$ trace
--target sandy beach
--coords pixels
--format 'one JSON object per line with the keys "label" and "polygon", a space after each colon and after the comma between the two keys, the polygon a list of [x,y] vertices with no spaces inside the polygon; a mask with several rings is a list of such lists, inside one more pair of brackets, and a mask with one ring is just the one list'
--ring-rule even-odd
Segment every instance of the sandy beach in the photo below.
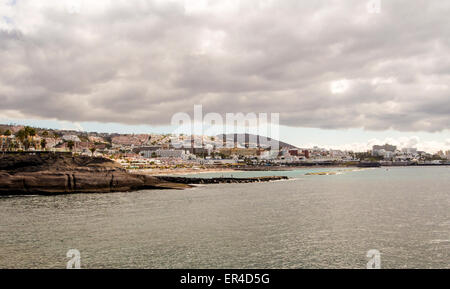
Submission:
{"label": "sandy beach", "polygon": [[204,168],[200,169],[186,168],[172,169],[174,168],[170,169],[138,169],[128,170],[129,173],[138,174],[143,174],[156,176],[161,175],[178,175],[193,174],[212,173],[216,173],[220,172],[224,173],[231,172],[237,171],[236,170],[228,168]]}
{"label": "sandy beach", "polygon": [[233,168],[181,168],[159,169],[134,169],[128,170],[129,173],[151,175],[155,176],[162,175],[185,175],[192,174],[215,173],[226,173],[240,171],[290,171],[298,169],[306,169],[329,168],[349,168],[349,166],[304,166],[282,167],[260,167],[232,169]]}

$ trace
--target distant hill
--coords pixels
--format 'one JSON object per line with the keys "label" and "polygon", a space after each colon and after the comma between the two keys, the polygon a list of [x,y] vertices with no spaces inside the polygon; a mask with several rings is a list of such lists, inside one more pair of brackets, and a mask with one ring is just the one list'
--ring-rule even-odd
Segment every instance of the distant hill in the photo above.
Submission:
{"label": "distant hill", "polygon": [[[124,138],[128,141],[126,138],[135,139],[140,138],[145,136],[150,137],[150,134],[128,134],[106,133],[88,132],[71,130],[49,129],[34,127],[38,135],[42,135],[45,130],[51,135],[56,133],[60,136],[65,135],[76,135],[83,141],[88,141],[88,136],[96,136],[101,137],[111,144],[112,139],[116,139]],[[298,149],[296,146],[274,139],[251,134],[225,134],[227,141],[233,143],[236,137],[239,142],[243,143],[247,142],[256,146],[259,145],[263,147],[274,146],[274,143],[278,142],[278,148],[294,149]],[[22,125],[0,124],[0,132],[9,129],[14,133],[25,126]],[[145,146],[156,145],[148,143],[150,138],[144,138],[143,142],[134,144],[137,146]],[[156,138],[154,142],[161,143],[165,143],[170,139],[161,134],[160,139]],[[216,136],[217,140],[223,139],[224,134],[220,134]]]}
{"label": "distant hill", "polygon": [[265,146],[269,146],[275,142],[278,142],[278,145],[280,149],[284,148],[289,149],[299,149],[296,146],[277,140],[267,137],[267,138],[262,136],[250,134],[220,134],[216,136],[218,140],[223,139],[224,135],[226,138],[227,142],[234,142],[234,140],[245,141],[243,142],[254,143],[256,139],[256,142],[260,144],[258,145]]}

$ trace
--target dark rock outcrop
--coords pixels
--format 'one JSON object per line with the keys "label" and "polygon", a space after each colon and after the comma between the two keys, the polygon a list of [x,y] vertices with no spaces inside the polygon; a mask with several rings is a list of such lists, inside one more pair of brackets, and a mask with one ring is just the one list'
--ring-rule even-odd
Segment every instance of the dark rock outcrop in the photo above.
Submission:
{"label": "dark rock outcrop", "polygon": [[75,193],[93,193],[122,192],[146,189],[180,189],[189,188],[189,185],[177,183],[171,183],[153,176],[129,174],[117,164],[110,160],[102,158],[76,157],[60,154],[24,154],[6,155],[0,158],[0,195],[25,194],[52,194]]}
{"label": "dark rock outcrop", "polygon": [[122,192],[149,189],[180,189],[189,188],[190,186],[186,184],[177,183],[173,183],[151,176],[129,174],[125,172],[101,170],[81,171],[76,171],[57,172],[53,171],[29,172],[10,174],[0,171],[0,195],[25,194],[52,194],[75,193],[97,193]]}

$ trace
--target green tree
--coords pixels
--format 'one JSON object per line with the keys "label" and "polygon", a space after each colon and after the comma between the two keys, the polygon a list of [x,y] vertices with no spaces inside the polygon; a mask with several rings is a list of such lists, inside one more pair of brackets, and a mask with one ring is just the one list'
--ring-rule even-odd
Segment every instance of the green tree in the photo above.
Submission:
{"label": "green tree", "polygon": [[46,139],[42,139],[40,143],[41,147],[41,148],[45,150],[47,143]]}
{"label": "green tree", "polygon": [[23,143],[23,145],[26,151],[27,150],[28,150],[32,144],[28,138],[26,138]]}
{"label": "green tree", "polygon": [[58,133],[57,132],[53,132],[53,136],[52,137],[54,140],[54,144],[57,145],[58,143],[57,142],[59,137],[60,137]]}
{"label": "green tree", "polygon": [[34,128],[27,126],[24,128],[26,135],[27,136],[33,137],[36,136],[36,130]]}
{"label": "green tree", "polygon": [[69,147],[70,151],[72,151],[74,146],[75,146],[75,143],[74,142],[70,140],[69,142],[68,140],[67,146]]}
{"label": "green tree", "polygon": [[8,146],[8,150],[11,151],[15,150],[17,148],[17,144],[14,142],[10,142]]}
{"label": "green tree", "polygon": [[11,136],[12,134],[10,130],[9,129],[5,131],[4,135],[7,136]]}
{"label": "green tree", "polygon": [[33,139],[35,135],[36,137],[36,131],[35,129],[28,126],[26,126],[26,127],[20,130],[16,133],[16,136],[25,148],[27,150],[32,145],[36,146],[35,145]]}
{"label": "green tree", "polygon": [[20,129],[16,134],[15,136],[16,136],[19,141],[23,144],[26,138],[27,138],[27,134],[25,130],[24,129]]}
{"label": "green tree", "polygon": [[437,154],[435,154],[431,156],[430,160],[444,160],[444,158],[443,158]]}
{"label": "green tree", "polygon": [[93,156],[96,150],[96,147],[92,147],[88,149],[91,151],[92,156]]}

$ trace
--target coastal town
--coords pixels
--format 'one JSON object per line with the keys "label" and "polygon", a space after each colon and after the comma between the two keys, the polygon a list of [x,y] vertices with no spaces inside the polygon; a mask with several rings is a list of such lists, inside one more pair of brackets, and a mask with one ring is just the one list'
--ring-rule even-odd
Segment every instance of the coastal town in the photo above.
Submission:
{"label": "coastal town", "polygon": [[17,125],[0,125],[0,152],[5,153],[30,152],[58,152],[71,153],[75,155],[108,158],[118,163],[123,167],[129,170],[165,171],[170,170],[197,170],[209,168],[224,169],[238,168],[243,169],[269,169],[282,166],[345,165],[357,165],[362,162],[388,166],[423,165],[450,165],[450,151],[439,151],[433,154],[412,148],[399,148],[389,144],[373,146],[371,151],[359,152],[326,149],[317,147],[307,148],[299,148],[283,142],[250,135],[236,135],[203,136],[156,134],[116,134],[46,129]]}

